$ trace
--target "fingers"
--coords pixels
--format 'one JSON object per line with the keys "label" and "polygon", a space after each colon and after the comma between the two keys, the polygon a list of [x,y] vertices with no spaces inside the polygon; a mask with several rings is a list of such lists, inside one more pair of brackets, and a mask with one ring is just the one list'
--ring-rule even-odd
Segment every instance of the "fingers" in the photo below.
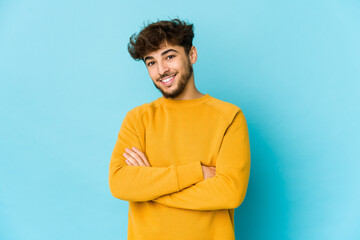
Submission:
{"label": "fingers", "polygon": [[216,174],[216,167],[208,166],[201,164],[203,172],[204,180],[208,178],[211,178],[215,176]]}
{"label": "fingers", "polygon": [[134,166],[130,161],[126,159],[125,161],[128,165],[133,166]]}
{"label": "fingers", "polygon": [[146,166],[150,167],[150,165],[144,153],[139,150],[138,148],[134,147],[131,149],[139,155]]}
{"label": "fingers", "polygon": [[139,164],[136,159],[135,159],[130,155],[126,153],[123,153],[123,156],[127,159],[125,160],[128,165],[135,166],[139,166]]}
{"label": "fingers", "polygon": [[131,150],[127,148],[124,150],[126,151],[128,155],[124,157],[126,157],[134,166],[145,166],[145,165],[141,158],[138,154]]}
{"label": "fingers", "polygon": [[137,166],[145,166],[150,167],[150,165],[144,153],[142,152],[138,149],[134,147],[133,146],[132,150],[128,148],[125,149],[126,153],[123,154],[126,159],[126,161],[128,165]]}

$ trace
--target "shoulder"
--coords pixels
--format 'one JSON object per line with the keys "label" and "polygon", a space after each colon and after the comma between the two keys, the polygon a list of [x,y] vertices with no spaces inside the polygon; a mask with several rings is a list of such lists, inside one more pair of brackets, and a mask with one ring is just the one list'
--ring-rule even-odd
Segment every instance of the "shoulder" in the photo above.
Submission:
{"label": "shoulder", "polygon": [[207,105],[212,107],[214,110],[220,112],[218,113],[224,115],[224,117],[230,121],[232,121],[236,115],[240,114],[244,114],[242,113],[242,109],[238,106],[230,102],[225,101],[211,96],[211,100],[207,102]]}
{"label": "shoulder", "polygon": [[156,100],[139,105],[133,108],[127,112],[127,115],[132,118],[140,118],[146,113],[148,113],[154,111],[154,109],[156,109],[159,104],[159,99],[160,98],[156,99]]}

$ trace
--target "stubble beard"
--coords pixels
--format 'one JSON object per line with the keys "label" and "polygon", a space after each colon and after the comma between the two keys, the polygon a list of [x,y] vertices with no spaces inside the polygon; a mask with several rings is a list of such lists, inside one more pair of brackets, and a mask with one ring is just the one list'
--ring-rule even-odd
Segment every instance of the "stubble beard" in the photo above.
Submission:
{"label": "stubble beard", "polygon": [[[178,83],[174,82],[174,84],[178,84],[177,85],[175,89],[173,91],[169,92],[163,91],[164,90],[160,87],[158,87],[153,81],[154,86],[160,91],[165,98],[175,98],[177,97],[183,92],[193,73],[193,68],[189,61],[187,65],[187,70],[184,74],[179,80]],[[172,75],[171,72],[170,74],[163,76],[163,77]],[[166,89],[166,86],[165,87]]]}

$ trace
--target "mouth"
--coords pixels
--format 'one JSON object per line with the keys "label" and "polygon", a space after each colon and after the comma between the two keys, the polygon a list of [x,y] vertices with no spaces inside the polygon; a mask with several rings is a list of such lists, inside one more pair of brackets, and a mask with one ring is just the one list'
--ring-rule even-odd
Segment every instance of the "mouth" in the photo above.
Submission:
{"label": "mouth", "polygon": [[160,80],[160,81],[163,85],[168,86],[172,84],[175,78],[175,76],[178,74],[175,74],[171,76],[168,76]]}

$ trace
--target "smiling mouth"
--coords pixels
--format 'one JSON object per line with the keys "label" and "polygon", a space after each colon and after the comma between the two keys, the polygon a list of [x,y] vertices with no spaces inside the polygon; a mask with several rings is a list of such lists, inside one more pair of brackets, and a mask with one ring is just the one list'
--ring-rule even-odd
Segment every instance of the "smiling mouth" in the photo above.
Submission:
{"label": "smiling mouth", "polygon": [[161,83],[166,86],[170,85],[174,81],[176,74],[174,74],[174,75],[166,77],[160,80]]}

